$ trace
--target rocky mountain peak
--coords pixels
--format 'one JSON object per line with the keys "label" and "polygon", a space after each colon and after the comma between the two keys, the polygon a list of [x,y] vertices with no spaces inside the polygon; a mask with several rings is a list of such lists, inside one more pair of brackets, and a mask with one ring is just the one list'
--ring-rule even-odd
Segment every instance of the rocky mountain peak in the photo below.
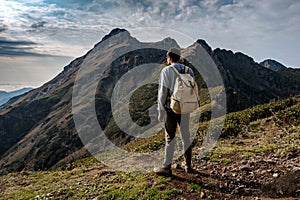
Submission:
{"label": "rocky mountain peak", "polygon": [[94,49],[101,45],[110,38],[114,37],[115,35],[115,39],[113,40],[121,40],[119,41],[115,41],[118,43],[123,42],[127,39],[129,38],[133,38],[130,34],[126,29],[116,28],[114,29],[108,34],[103,37],[100,42],[97,43],[94,47]]}
{"label": "rocky mountain peak", "polygon": [[130,34],[126,29],[116,28],[114,29],[110,32],[110,33],[106,35],[102,38],[101,42],[104,41],[109,38],[122,32],[124,32],[128,33],[129,36]]}
{"label": "rocky mountain peak", "polygon": [[269,69],[274,71],[283,70],[287,68],[287,67],[277,61],[270,59],[265,59],[267,60],[262,61],[264,62],[258,63],[262,66]]}
{"label": "rocky mountain peak", "polygon": [[180,48],[180,47],[176,41],[176,40],[170,37],[166,37],[168,38],[162,39],[164,40],[157,42],[160,43],[164,46],[173,47],[181,49]]}
{"label": "rocky mountain peak", "polygon": [[212,48],[208,45],[206,41],[202,39],[198,39],[196,42],[199,44],[210,54],[212,53]]}

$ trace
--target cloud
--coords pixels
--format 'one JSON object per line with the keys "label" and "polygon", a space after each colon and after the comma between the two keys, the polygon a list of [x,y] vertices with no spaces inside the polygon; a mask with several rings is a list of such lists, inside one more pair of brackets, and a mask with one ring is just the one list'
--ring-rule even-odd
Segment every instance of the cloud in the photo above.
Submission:
{"label": "cloud", "polygon": [[32,81],[29,85],[38,85],[50,79],[62,70],[62,66],[64,66],[75,57],[81,56],[94,46],[105,35],[117,27],[130,30],[144,29],[144,31],[136,31],[135,34],[142,34],[152,41],[157,38],[161,39],[169,36],[163,29],[173,30],[180,35],[188,36],[191,40],[204,39],[214,48],[218,47],[242,52],[252,57],[257,61],[261,61],[266,58],[272,58],[279,61],[287,66],[299,67],[300,60],[298,54],[300,50],[299,44],[300,26],[300,1],[292,0],[262,0],[258,1],[248,0],[144,0],[53,0],[2,0],[0,10],[0,81],[7,83],[24,83],[28,80]]}
{"label": "cloud", "polygon": [[6,38],[13,40],[23,39],[34,41],[40,45],[32,45],[30,52],[35,52],[41,54],[53,54],[71,56],[79,56],[90,48],[112,29],[118,27],[129,29],[154,26],[170,28],[188,35],[195,39],[202,38],[208,41],[212,46],[242,51],[260,59],[269,52],[276,57],[279,53],[275,54],[275,49],[279,47],[274,40],[287,49],[292,47],[293,51],[298,51],[299,47],[295,46],[299,34],[300,2],[293,0],[263,0],[259,1],[245,0],[159,0],[155,1],[147,0],[70,0],[66,1],[56,0],[7,1],[3,0],[0,10],[0,19],[4,19],[1,23],[7,25],[0,30]]}
{"label": "cloud", "polygon": [[3,20],[0,19],[0,33],[6,31],[7,30],[7,26],[4,24]]}
{"label": "cloud", "polygon": [[14,41],[2,40],[1,38],[0,43],[1,47],[3,45],[11,46],[15,46],[30,45],[34,45],[37,43],[26,41]]}
{"label": "cloud", "polygon": [[0,83],[0,92],[10,92],[18,90],[23,88],[27,88],[36,87],[36,85],[33,86],[33,85],[29,83],[30,84],[26,83]]}
{"label": "cloud", "polygon": [[[295,7],[295,6],[299,8],[300,2],[292,1],[279,1],[279,0],[256,2],[258,1],[243,0],[245,1],[238,1],[234,4],[225,5],[219,8],[218,15],[212,16],[209,20],[211,23],[221,27],[215,27],[222,31],[221,34],[226,38],[230,38],[231,34],[237,39],[243,40],[253,44],[256,45],[282,40],[286,40],[288,45],[288,37],[298,38],[298,35],[300,31],[300,27],[296,25],[300,22],[300,12],[291,12],[291,8]],[[233,42],[235,40],[229,39]]]}
{"label": "cloud", "polygon": [[39,53],[34,52],[35,46],[38,45],[37,43],[29,41],[15,41],[7,40],[4,38],[0,38],[0,56],[17,57],[33,56],[36,57],[56,57],[56,55],[45,54]]}
{"label": "cloud", "polygon": [[1,27],[0,28],[0,32],[3,32],[7,30],[7,28],[3,26]]}
{"label": "cloud", "polygon": [[25,56],[34,55],[34,53],[28,51],[32,49],[31,45],[32,46],[37,44],[33,42],[23,41],[12,41],[6,40],[3,38],[1,39],[0,40],[0,56]]}
{"label": "cloud", "polygon": [[63,67],[67,65],[73,58],[67,57],[51,57],[43,56],[45,57],[35,56],[24,56],[20,57],[13,57],[15,58],[7,57],[0,57],[0,90],[4,90],[6,91],[19,89],[25,87],[37,87],[57,76],[59,72],[63,71]]}
{"label": "cloud", "polygon": [[48,23],[45,21],[38,21],[40,22],[33,23],[31,26],[31,28],[39,28],[44,27],[45,23],[46,24]]}
{"label": "cloud", "polygon": [[120,5],[126,10],[131,14],[136,17],[135,19],[149,23],[153,23],[153,21],[157,21],[161,23],[170,22],[172,23],[178,21],[185,21],[190,19],[194,15],[198,15],[201,9],[198,1],[176,0],[172,1],[164,0],[155,1],[145,0],[137,0],[139,1],[131,0],[126,0],[124,1],[119,1]]}

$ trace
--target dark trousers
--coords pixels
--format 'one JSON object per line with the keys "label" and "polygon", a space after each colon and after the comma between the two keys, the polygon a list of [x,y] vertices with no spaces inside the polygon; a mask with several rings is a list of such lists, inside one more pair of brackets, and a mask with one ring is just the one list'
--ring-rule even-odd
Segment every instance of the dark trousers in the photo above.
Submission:
{"label": "dark trousers", "polygon": [[165,157],[164,166],[170,169],[172,161],[174,155],[175,145],[176,142],[174,138],[176,133],[177,125],[179,125],[180,135],[181,133],[181,138],[183,146],[184,154],[184,158],[187,166],[189,167],[191,166],[192,148],[191,142],[190,139],[189,122],[190,116],[189,114],[182,114],[184,115],[174,113],[171,109],[167,109],[166,111],[165,132],[165,138],[166,142],[165,149]]}

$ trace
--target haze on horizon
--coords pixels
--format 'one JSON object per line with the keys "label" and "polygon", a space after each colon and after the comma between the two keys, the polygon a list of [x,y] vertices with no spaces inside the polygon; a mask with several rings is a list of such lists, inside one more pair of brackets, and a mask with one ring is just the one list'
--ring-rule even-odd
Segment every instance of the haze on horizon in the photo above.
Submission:
{"label": "haze on horizon", "polygon": [[[164,0],[153,1],[147,0],[69,0],[65,1],[57,0],[2,0],[0,10],[0,90],[10,91],[24,87],[37,87],[54,77],[71,61],[75,58],[83,55],[113,29],[118,27],[127,29],[132,36],[143,41],[146,38],[151,41],[171,36],[182,46],[192,44],[185,41],[179,41],[186,36],[191,42],[202,38],[213,48],[222,48],[241,52],[253,57],[255,61],[260,62],[268,58],[276,60],[288,67],[300,68],[300,58],[297,54],[300,50],[299,44],[300,26],[300,1],[294,0],[264,0],[260,1],[244,0],[176,0],[172,1]],[[151,30],[157,30],[150,34]]]}

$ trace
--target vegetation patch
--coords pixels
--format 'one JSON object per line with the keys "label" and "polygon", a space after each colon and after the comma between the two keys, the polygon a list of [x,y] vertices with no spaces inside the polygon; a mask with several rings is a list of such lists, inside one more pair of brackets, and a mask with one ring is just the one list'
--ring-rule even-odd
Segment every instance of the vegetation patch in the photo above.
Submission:
{"label": "vegetation patch", "polygon": [[[262,186],[272,182],[276,178],[289,177],[289,170],[296,170],[299,165],[300,146],[299,107],[300,98],[295,97],[288,100],[271,103],[228,115],[222,132],[223,137],[219,139],[213,151],[205,158],[197,159],[197,152],[201,147],[202,136],[211,122],[200,123],[197,135],[194,143],[193,166],[199,171],[195,174],[187,174],[181,169],[174,169],[174,176],[170,177],[158,176],[152,172],[135,173],[114,171],[102,164],[94,157],[90,157],[78,160],[71,163],[62,165],[51,171],[47,171],[11,173],[6,175],[2,175],[0,181],[1,195],[0,199],[176,199],[181,198],[190,199],[202,197],[208,199],[240,199],[245,196],[252,200],[259,195],[258,191]],[[164,134],[162,129],[158,134],[149,138],[134,141],[122,147],[127,151],[136,152],[147,152],[156,150],[164,147]],[[275,194],[276,191],[272,190],[274,197],[287,196],[299,197],[296,191],[284,194]],[[174,162],[180,163],[182,156]],[[49,132],[48,137],[53,136]]]}

